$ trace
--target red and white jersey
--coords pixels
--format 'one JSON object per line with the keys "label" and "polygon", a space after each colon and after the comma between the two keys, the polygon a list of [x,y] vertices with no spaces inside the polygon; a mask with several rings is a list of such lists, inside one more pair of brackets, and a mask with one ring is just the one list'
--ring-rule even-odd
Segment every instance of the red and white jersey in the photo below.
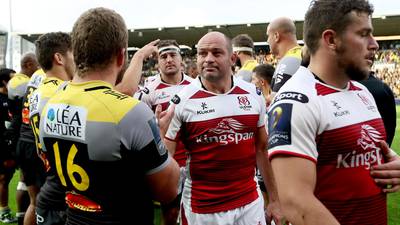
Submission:
{"label": "red and white jersey", "polygon": [[161,105],[163,110],[167,109],[170,101],[172,97],[193,80],[192,78],[184,74],[181,82],[176,85],[172,85],[167,83],[162,80],[160,74],[157,74],[145,84],[144,88],[139,91],[133,96],[146,104],[154,111],[157,105]]}
{"label": "red and white jersey", "polygon": [[[135,94],[134,97],[143,102],[147,104],[154,112],[157,105],[160,104],[163,111],[167,109],[170,101],[172,97],[190,83],[194,79],[184,74],[181,82],[176,85],[172,85],[164,82],[161,78],[160,74],[157,74],[145,84],[144,88]],[[186,162],[186,152],[183,143],[179,142],[174,155],[174,159],[176,160],[180,167],[184,167]]]}
{"label": "red and white jersey", "polygon": [[254,85],[233,77],[233,87],[226,94],[215,94],[204,89],[198,77],[171,100],[176,106],[174,115],[166,135],[167,139],[174,141],[182,140],[188,152],[187,169],[187,177],[182,197],[183,204],[187,204],[194,213],[215,213],[234,209],[245,205],[257,199],[258,195],[254,178],[256,162],[255,151],[255,135],[258,129],[264,127],[264,116],[266,109],[263,97],[258,94]]}
{"label": "red and white jersey", "polygon": [[268,143],[270,157],[281,155],[288,155],[305,158],[316,163],[317,175],[317,181],[315,189],[315,196],[325,205],[341,224],[372,224],[377,225],[386,223],[386,195],[382,193],[382,189],[374,181],[370,175],[370,166],[383,163],[382,151],[378,142],[386,137],[384,126],[373,97],[365,87],[357,82],[349,82],[346,89],[338,89],[321,82],[307,68],[301,67],[297,73],[281,88],[268,112],[269,139]]}

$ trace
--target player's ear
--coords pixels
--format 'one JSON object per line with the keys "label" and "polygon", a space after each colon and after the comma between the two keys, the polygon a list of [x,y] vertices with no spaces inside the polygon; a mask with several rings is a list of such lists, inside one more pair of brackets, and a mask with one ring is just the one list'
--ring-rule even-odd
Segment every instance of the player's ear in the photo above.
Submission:
{"label": "player's ear", "polygon": [[231,61],[231,66],[235,66],[236,61],[238,57],[238,55],[234,52],[232,52],[231,55],[230,59]]}
{"label": "player's ear", "polygon": [[53,62],[54,62],[58,65],[63,65],[63,57],[61,53],[56,52],[53,56]]}
{"label": "player's ear", "polygon": [[117,56],[117,65],[120,66],[124,66],[125,64],[125,57],[126,53],[125,55],[126,50],[124,47],[123,50],[122,48]]}
{"label": "player's ear", "polygon": [[279,32],[275,32],[274,35],[274,40],[277,44],[280,40],[280,33]]}
{"label": "player's ear", "polygon": [[322,34],[323,43],[327,46],[328,46],[328,48],[332,50],[336,50],[338,42],[339,41],[337,37],[337,33],[334,30],[330,29],[326,29]]}

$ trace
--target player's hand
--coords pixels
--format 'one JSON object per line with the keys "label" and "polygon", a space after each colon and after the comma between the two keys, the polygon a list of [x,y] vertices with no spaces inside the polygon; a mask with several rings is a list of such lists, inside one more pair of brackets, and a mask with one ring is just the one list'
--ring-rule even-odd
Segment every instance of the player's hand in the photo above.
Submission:
{"label": "player's hand", "polygon": [[385,141],[381,141],[380,146],[385,159],[385,163],[378,165],[373,166],[371,169],[371,175],[374,179],[377,184],[386,186],[385,187],[382,192],[391,193],[400,190],[400,158],[394,151],[390,149]]}
{"label": "player's hand", "polygon": [[271,224],[272,219],[274,221],[276,225],[283,225],[284,218],[282,212],[280,204],[278,201],[273,201],[275,202],[269,202],[267,206],[265,214],[266,218],[267,225]]}
{"label": "player's hand", "polygon": [[158,55],[158,51],[157,44],[159,43],[160,39],[157,39],[147,44],[140,49],[134,55],[139,54],[137,55],[143,57],[143,60],[149,58],[156,58]]}
{"label": "player's hand", "polygon": [[173,103],[167,110],[163,111],[161,105],[157,105],[155,112],[155,113],[158,123],[160,130],[160,134],[162,138],[164,138],[167,131],[170,123],[172,119],[174,112],[175,106]]}

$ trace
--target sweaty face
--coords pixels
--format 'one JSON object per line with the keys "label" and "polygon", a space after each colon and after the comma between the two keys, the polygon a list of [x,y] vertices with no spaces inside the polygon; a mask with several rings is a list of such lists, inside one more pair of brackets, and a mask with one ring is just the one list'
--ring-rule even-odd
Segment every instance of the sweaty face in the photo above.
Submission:
{"label": "sweaty face", "polygon": [[158,60],[159,68],[161,72],[161,74],[168,76],[172,76],[178,74],[180,74],[182,61],[181,55],[178,52],[174,51],[168,51],[160,54]]}
{"label": "sweaty face", "polygon": [[372,34],[373,29],[370,16],[366,13],[360,13],[352,12],[351,15],[352,21],[341,36],[336,50],[338,58],[338,66],[344,68],[346,73],[351,80],[362,80],[368,77],[370,69],[373,63],[375,52],[379,47],[377,43]]}
{"label": "sweaty face", "polygon": [[200,76],[210,82],[215,82],[220,80],[225,77],[230,76],[232,73],[231,66],[233,65],[235,57],[234,57],[233,53],[228,51],[227,42],[225,38],[222,35],[210,34],[201,39],[198,44],[197,63],[199,69],[200,69]]}

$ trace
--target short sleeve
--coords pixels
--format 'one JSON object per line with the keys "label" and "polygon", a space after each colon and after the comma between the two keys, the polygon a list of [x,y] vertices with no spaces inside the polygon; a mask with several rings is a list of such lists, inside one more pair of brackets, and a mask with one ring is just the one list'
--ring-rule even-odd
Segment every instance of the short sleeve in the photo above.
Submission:
{"label": "short sleeve", "polygon": [[169,156],[166,148],[161,139],[158,126],[153,113],[149,108],[142,103],[138,103],[134,108],[130,110],[124,118],[119,122],[119,129],[121,133],[121,143],[130,151],[134,151],[134,154],[140,157],[139,161],[143,166],[146,174],[153,174],[163,169],[168,163]]}
{"label": "short sleeve", "polygon": [[[319,110],[318,104],[315,102],[310,102],[307,96],[300,93],[295,93],[300,96],[295,100],[278,100],[271,106],[268,112],[268,132],[269,136],[268,145],[268,150],[270,158],[271,158],[277,155],[290,155],[305,158],[315,162],[317,161],[318,154],[316,144],[316,136],[318,132]],[[279,98],[288,93],[294,93],[292,92],[284,92],[282,93],[278,93],[277,98]],[[297,100],[302,98],[302,101]]]}

